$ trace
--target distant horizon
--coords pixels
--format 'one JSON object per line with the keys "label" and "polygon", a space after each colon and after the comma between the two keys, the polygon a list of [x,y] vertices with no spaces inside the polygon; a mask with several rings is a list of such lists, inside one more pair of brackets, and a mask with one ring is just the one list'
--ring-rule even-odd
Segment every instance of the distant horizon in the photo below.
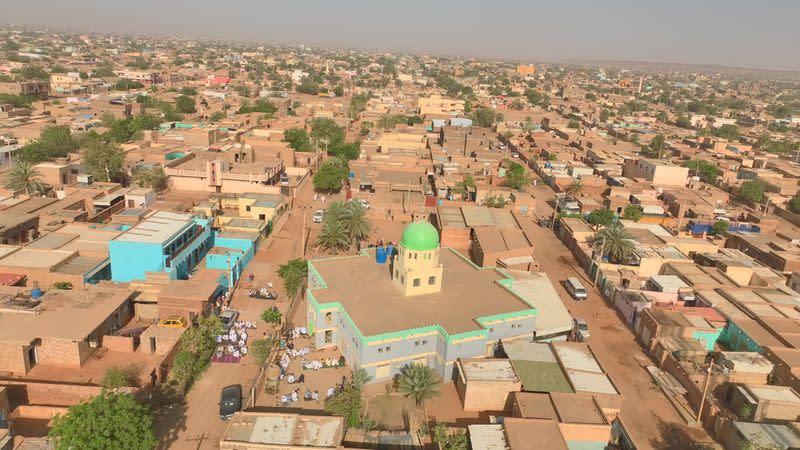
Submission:
{"label": "distant horizon", "polygon": [[30,0],[3,6],[5,27],[45,28],[74,33],[103,33],[271,44],[347,50],[382,51],[467,58],[498,59],[535,63],[576,64],[604,63],[716,66],[732,69],[800,72],[800,58],[792,45],[800,40],[800,29],[793,21],[800,16],[800,2],[781,0],[759,3],[743,0],[672,1],[642,0],[617,0],[608,4],[599,4],[590,0],[576,0],[567,5],[518,0],[502,1],[494,13],[483,2],[464,0],[456,8],[438,3],[391,6],[358,0],[313,4],[284,3],[272,5],[252,0],[230,0],[224,9],[210,0],[197,0],[189,6],[146,0],[121,12],[119,5],[91,0]]}

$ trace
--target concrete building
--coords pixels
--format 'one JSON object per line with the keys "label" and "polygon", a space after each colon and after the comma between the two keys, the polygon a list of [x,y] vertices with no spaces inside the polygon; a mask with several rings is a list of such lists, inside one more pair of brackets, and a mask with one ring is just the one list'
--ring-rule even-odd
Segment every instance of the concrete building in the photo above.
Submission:
{"label": "concrete building", "polygon": [[193,217],[189,215],[159,211],[132,227],[109,243],[109,250],[111,262],[111,276],[114,281],[144,280],[147,272],[168,272],[170,279],[185,279],[213,245],[213,239],[210,220]]}
{"label": "concrete building", "polygon": [[221,450],[291,450],[314,449],[331,449],[342,448],[342,441],[344,433],[344,421],[343,417],[319,416],[313,416],[294,414],[246,412],[237,412],[229,422],[218,445]]}
{"label": "concrete building", "polygon": [[533,337],[537,311],[530,301],[524,300],[513,292],[514,279],[496,270],[478,268],[456,251],[440,248],[438,232],[430,223],[414,222],[406,227],[393,257],[386,263],[380,264],[373,253],[363,253],[359,256],[310,261],[307,295],[309,328],[317,348],[339,346],[349,366],[363,368],[377,380],[385,380],[398,373],[403,366],[413,363],[430,365],[446,379],[450,379],[456,359],[493,355],[500,339],[509,340]]}
{"label": "concrete building", "polygon": [[428,97],[418,97],[417,104],[418,114],[423,115],[459,115],[464,113],[465,105],[464,100],[444,97],[437,95],[431,95]]}
{"label": "concrete building", "polygon": [[465,411],[503,411],[510,408],[509,393],[521,390],[521,384],[514,371],[509,359],[497,359],[475,358],[472,359],[459,359],[456,363],[456,373],[454,377],[455,385]]}
{"label": "concrete building", "polygon": [[789,386],[753,385],[744,384],[734,387],[731,398],[731,408],[741,419],[756,422],[796,421],[800,414],[800,397],[796,391]]}
{"label": "concrete building", "polygon": [[626,161],[623,167],[623,176],[631,178],[641,178],[650,182],[656,186],[686,186],[689,176],[689,168],[680,166],[667,161],[642,158],[635,160],[631,159]]}

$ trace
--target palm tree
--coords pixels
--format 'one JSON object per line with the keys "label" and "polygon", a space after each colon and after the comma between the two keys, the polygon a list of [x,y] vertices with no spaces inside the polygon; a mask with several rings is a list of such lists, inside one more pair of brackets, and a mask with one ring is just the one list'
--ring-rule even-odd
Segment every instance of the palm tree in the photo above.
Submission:
{"label": "palm tree", "polygon": [[619,223],[615,223],[598,231],[592,239],[592,243],[602,243],[603,251],[603,256],[608,256],[611,261],[621,262],[626,260],[632,255],[635,250],[634,240],[630,233]]}
{"label": "palm tree", "polygon": [[351,241],[353,244],[368,238],[371,230],[371,225],[369,221],[366,217],[366,210],[363,205],[356,201],[350,201],[344,205],[344,213],[339,220],[342,224]]}
{"label": "palm tree", "polygon": [[8,190],[17,191],[25,190],[26,194],[30,194],[31,192],[42,193],[46,190],[46,186],[41,180],[41,173],[30,163],[17,159],[15,163],[6,176],[4,185]]}
{"label": "palm tree", "polygon": [[565,187],[564,192],[571,197],[575,198],[583,193],[583,184],[581,180],[576,180]]}
{"label": "palm tree", "polygon": [[366,370],[362,368],[358,368],[353,371],[352,376],[352,385],[356,388],[360,390],[368,383],[372,380],[372,376],[368,374]]}
{"label": "palm tree", "polygon": [[346,210],[345,203],[341,201],[333,201],[328,207],[325,211],[324,220],[326,222],[330,220],[334,221],[338,221],[346,214]]}
{"label": "palm tree", "polygon": [[405,396],[413,398],[417,405],[422,405],[425,401],[441,395],[440,388],[441,382],[435,371],[430,366],[419,364],[409,364],[401,369],[399,377],[399,382],[398,391]]}
{"label": "palm tree", "polygon": [[323,225],[319,238],[319,244],[325,249],[334,253],[338,253],[339,251],[348,249],[350,245],[350,239],[343,225],[339,220],[329,219]]}

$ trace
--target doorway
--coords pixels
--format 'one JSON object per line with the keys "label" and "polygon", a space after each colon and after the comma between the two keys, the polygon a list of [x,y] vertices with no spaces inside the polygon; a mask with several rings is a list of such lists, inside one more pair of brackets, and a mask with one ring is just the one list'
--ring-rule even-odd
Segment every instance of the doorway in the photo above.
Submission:
{"label": "doorway", "polygon": [[38,355],[35,346],[30,346],[27,350],[28,359],[29,363],[29,367],[32,368],[38,363]]}

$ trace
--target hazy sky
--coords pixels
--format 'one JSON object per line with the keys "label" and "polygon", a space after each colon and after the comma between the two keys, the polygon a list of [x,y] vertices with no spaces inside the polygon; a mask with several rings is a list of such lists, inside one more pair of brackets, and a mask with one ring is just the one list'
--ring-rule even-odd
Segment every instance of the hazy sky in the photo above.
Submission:
{"label": "hazy sky", "polygon": [[0,0],[0,22],[30,25],[52,25],[64,29],[167,34],[268,41],[329,47],[376,48],[445,54],[523,59],[532,61],[595,60],[629,60],[718,64],[763,68],[800,69],[800,0],[548,0],[443,1],[331,0],[171,0]]}

